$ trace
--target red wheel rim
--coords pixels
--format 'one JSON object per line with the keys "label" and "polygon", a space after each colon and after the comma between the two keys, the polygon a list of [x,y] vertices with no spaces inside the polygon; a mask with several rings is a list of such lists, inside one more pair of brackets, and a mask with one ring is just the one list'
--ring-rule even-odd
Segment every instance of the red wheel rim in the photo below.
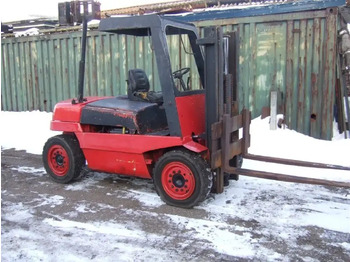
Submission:
{"label": "red wheel rim", "polygon": [[192,172],[188,166],[180,162],[171,162],[165,166],[162,172],[161,177],[162,184],[163,188],[167,195],[176,200],[184,200],[190,197],[193,193],[195,189],[195,178]]}
{"label": "red wheel rim", "polygon": [[68,155],[66,151],[62,146],[58,145],[54,145],[49,149],[48,154],[48,165],[55,175],[60,176],[65,176],[67,173],[69,169],[69,159]]}

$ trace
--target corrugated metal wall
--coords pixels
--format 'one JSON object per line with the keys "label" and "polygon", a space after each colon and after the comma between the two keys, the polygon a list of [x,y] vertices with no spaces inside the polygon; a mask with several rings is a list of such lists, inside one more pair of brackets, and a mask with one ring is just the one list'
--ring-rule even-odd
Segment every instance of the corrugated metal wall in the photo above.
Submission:
{"label": "corrugated metal wall", "polygon": [[332,135],[333,112],[336,78],[337,36],[338,19],[336,7],[325,10],[294,13],[279,15],[274,15],[200,22],[196,26],[222,25],[225,32],[238,31],[240,40],[240,56],[239,81],[238,86],[240,110],[244,107],[251,109],[253,118],[261,115],[263,107],[270,106],[270,91],[277,90],[282,93],[285,113],[285,121],[289,128],[316,138],[331,139]]}
{"label": "corrugated metal wall", "polygon": [[[2,47],[1,92],[2,110],[18,111],[29,110],[35,110],[52,111],[55,104],[59,101],[77,96],[78,70],[81,48],[81,32],[71,32],[67,33],[39,36],[2,39]],[[87,44],[85,91],[85,95],[117,95],[126,93],[126,83],[128,68],[144,68],[149,77],[150,85],[159,87],[157,75],[155,61],[148,38],[143,39],[134,37],[107,34],[89,30]]]}
{"label": "corrugated metal wall", "polygon": [[[239,98],[240,108],[246,107],[252,111],[254,117],[259,116],[262,108],[269,105],[269,95],[271,90],[280,90],[284,95],[286,122],[289,127],[303,133],[317,138],[330,139],[332,135],[333,107],[334,101],[336,44],[337,32],[337,9],[303,12],[278,15],[272,15],[198,22],[196,26],[221,25],[225,31],[238,31],[240,40]],[[78,64],[80,56],[80,42],[81,32],[66,33],[38,36],[2,39],[1,92],[2,110],[16,111],[33,110],[51,111],[58,101],[74,97],[77,93]],[[148,38],[143,39],[129,36],[121,36],[89,31],[86,65],[85,95],[117,95],[126,93],[127,71],[132,68],[143,68],[149,77],[151,88],[159,90],[159,81],[151,44]],[[183,55],[179,49],[180,43],[178,39],[169,39],[172,44],[171,57],[174,62],[182,64],[178,67],[195,66],[189,59],[180,59]]]}
{"label": "corrugated metal wall", "polygon": [[[2,110],[15,111],[35,110],[52,111],[56,103],[62,100],[77,97],[77,89],[81,43],[81,32],[66,33],[40,36],[2,39],[2,67],[1,72]],[[85,96],[109,96],[126,94],[128,69],[140,68],[144,70],[148,76],[151,89],[159,91],[160,87],[156,64],[149,38],[138,37],[101,33],[97,31],[88,31],[85,77]],[[180,38],[176,36],[168,37],[168,43],[172,46],[170,53],[173,69],[177,70],[184,67],[195,67],[194,60],[183,47]],[[193,74],[191,85],[194,89],[198,88],[199,80],[198,72]],[[191,52],[188,40],[183,36],[182,40]]]}

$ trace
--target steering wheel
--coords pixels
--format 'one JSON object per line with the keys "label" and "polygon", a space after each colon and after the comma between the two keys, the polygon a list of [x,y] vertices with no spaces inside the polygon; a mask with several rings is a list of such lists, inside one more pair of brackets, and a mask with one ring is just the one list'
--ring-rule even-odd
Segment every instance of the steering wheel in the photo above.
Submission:
{"label": "steering wheel", "polygon": [[183,80],[182,76],[189,72],[190,70],[189,66],[184,68],[180,69],[176,71],[175,71],[172,73],[174,78],[177,79],[179,79],[180,83],[181,86],[184,91],[187,91],[188,89],[188,88]]}

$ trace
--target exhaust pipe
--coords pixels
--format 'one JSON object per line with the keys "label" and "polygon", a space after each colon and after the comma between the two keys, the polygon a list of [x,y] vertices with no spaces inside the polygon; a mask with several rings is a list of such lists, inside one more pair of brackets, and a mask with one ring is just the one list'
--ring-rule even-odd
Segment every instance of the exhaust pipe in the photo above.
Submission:
{"label": "exhaust pipe", "polygon": [[85,64],[86,48],[87,28],[87,19],[85,14],[84,13],[83,24],[83,32],[81,44],[81,58],[79,64],[79,70],[78,89],[78,95],[77,100],[72,99],[74,100],[72,102],[73,104],[80,103],[86,101],[83,96],[84,96],[84,86]]}

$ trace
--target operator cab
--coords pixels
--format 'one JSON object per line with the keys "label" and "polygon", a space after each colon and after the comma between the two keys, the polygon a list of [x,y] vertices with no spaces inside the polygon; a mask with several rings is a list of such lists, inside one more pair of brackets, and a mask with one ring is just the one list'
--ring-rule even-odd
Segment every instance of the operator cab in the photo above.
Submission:
{"label": "operator cab", "polygon": [[[101,20],[98,30],[110,33],[122,34],[133,39],[140,37],[147,42],[147,50],[142,51],[142,56],[148,56],[147,61],[154,61],[145,68],[128,68],[127,96],[104,99],[87,104],[82,111],[81,123],[98,126],[108,125],[112,128],[120,126],[128,128],[132,134],[158,134],[182,137],[202,134],[205,130],[205,106],[204,91],[202,87],[204,68],[204,62],[201,50],[196,43],[196,29],[194,25],[177,21],[156,15],[142,15],[144,16],[121,17],[113,17]],[[155,76],[151,86],[148,76]],[[186,74],[187,79],[183,80]]]}

